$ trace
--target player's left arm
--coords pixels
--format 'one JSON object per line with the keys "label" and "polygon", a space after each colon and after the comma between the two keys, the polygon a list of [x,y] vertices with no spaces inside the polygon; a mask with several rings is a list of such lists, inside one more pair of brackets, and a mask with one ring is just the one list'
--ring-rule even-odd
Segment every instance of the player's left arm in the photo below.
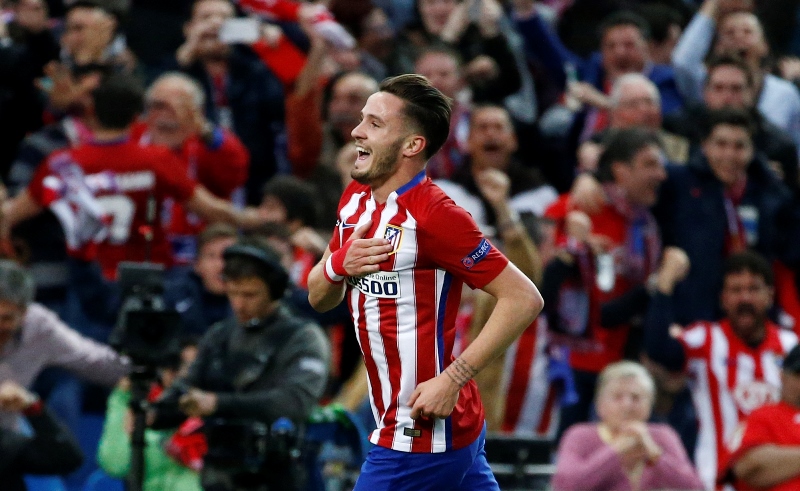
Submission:
{"label": "player's left arm", "polygon": [[419,384],[409,400],[409,404],[412,408],[411,418],[430,417],[445,418],[451,413],[457,402],[460,389],[497,357],[517,338],[542,310],[544,302],[536,286],[513,264],[508,263],[498,276],[481,289],[496,298],[496,305],[480,333],[465,351],[439,375],[433,379]]}
{"label": "player's left arm", "polygon": [[497,277],[481,289],[497,299],[495,307],[481,332],[459,358],[465,364],[476,374],[498,356],[503,353],[513,341],[519,337],[541,311],[544,304],[542,297],[535,285],[513,264],[509,263]]}

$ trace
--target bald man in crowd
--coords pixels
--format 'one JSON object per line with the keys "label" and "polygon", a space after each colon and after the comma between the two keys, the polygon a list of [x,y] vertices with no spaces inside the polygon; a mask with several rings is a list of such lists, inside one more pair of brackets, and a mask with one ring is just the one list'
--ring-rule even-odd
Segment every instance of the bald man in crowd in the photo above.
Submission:
{"label": "bald man in crowd", "polygon": [[[206,96],[201,85],[190,77],[179,72],[169,72],[160,77],[148,88],[145,99],[145,116],[142,122],[135,125],[131,136],[142,145],[160,145],[172,149],[185,165],[187,174],[195,178],[212,193],[220,198],[228,200],[234,198],[234,192],[244,186],[248,175],[249,153],[239,138],[230,131],[210,122],[204,115]],[[168,203],[167,230],[176,263],[190,264],[196,255],[196,236],[204,227],[204,222],[175,203]]]}

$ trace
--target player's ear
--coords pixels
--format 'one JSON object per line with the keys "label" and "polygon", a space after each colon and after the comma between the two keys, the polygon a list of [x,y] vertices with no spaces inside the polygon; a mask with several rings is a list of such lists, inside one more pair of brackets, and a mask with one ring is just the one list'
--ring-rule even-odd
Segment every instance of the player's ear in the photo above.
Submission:
{"label": "player's ear", "polygon": [[402,155],[408,158],[412,158],[423,152],[427,145],[427,141],[423,136],[419,135],[410,135],[404,143],[404,146],[402,150]]}

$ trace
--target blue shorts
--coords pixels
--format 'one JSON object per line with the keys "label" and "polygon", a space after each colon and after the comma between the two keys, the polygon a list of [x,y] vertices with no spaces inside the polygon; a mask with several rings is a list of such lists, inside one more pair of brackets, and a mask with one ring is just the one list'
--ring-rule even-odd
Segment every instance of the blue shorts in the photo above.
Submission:
{"label": "blue shorts", "polygon": [[484,425],[482,433],[471,445],[458,450],[436,453],[413,453],[396,451],[375,445],[369,452],[353,491],[499,491],[499,487],[487,461],[484,446],[486,429]]}

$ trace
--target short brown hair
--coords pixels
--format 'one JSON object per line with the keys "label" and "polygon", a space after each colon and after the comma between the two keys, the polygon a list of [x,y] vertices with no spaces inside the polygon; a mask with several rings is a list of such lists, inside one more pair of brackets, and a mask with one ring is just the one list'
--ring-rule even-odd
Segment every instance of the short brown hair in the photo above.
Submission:
{"label": "short brown hair", "polygon": [[717,126],[726,125],[743,128],[752,139],[756,131],[756,125],[749,111],[744,109],[728,108],[709,111],[708,118],[703,140],[708,139],[714,131]]}
{"label": "short brown hair", "polygon": [[199,254],[204,247],[217,239],[228,238],[239,239],[239,234],[236,228],[229,224],[225,223],[216,223],[208,226],[197,236],[197,253]]}
{"label": "short brown hair", "polygon": [[744,73],[747,85],[751,88],[755,86],[755,81],[753,73],[749,66],[741,57],[736,55],[727,54],[712,57],[707,63],[707,69],[706,86],[710,81],[712,72],[717,68],[724,66],[731,66],[740,70]]}
{"label": "short brown hair", "polygon": [[730,275],[746,272],[761,277],[766,285],[772,287],[775,282],[773,269],[768,261],[761,255],[754,251],[746,250],[730,256],[725,263],[723,277],[726,278]]}
{"label": "short brown hair", "polygon": [[639,127],[632,127],[610,131],[603,142],[604,149],[599,160],[597,172],[597,179],[602,182],[611,182],[615,179],[611,168],[615,162],[621,162],[632,165],[634,157],[643,149],[651,145],[661,147],[662,143],[657,133],[649,128]]}
{"label": "short brown hair", "polygon": [[437,152],[448,138],[450,126],[451,106],[451,100],[434,87],[430,83],[424,76],[416,74],[405,74],[385,79],[380,85],[379,91],[392,94],[404,101],[404,115],[416,125],[422,133],[426,140],[425,157],[429,159]]}

